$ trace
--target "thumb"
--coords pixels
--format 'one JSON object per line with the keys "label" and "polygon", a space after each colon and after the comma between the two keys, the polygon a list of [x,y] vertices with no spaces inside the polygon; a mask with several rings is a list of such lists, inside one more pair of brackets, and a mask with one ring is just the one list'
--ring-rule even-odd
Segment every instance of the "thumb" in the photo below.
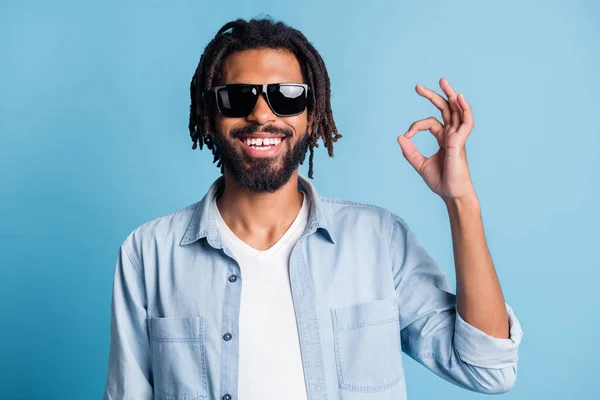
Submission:
{"label": "thumb", "polygon": [[403,135],[400,135],[397,139],[402,151],[404,156],[417,172],[419,171],[420,167],[426,159],[418,150],[414,143]]}

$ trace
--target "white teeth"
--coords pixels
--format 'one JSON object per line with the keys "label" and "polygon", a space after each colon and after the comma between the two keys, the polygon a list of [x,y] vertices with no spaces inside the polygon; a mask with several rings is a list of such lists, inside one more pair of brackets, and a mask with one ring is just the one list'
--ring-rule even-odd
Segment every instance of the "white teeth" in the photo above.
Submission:
{"label": "white teeth", "polygon": [[279,144],[282,140],[282,138],[246,138],[243,140],[245,144],[249,146],[253,146],[256,148],[260,150],[265,150],[270,147],[270,146]]}

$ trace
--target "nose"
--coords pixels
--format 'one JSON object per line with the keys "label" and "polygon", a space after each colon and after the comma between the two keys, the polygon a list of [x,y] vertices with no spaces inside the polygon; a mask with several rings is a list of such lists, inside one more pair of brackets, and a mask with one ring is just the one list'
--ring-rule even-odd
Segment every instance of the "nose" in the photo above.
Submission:
{"label": "nose", "polygon": [[253,110],[247,117],[247,121],[253,121],[260,125],[266,124],[270,122],[274,122],[277,117],[272,111],[268,104],[264,94],[265,93],[261,93]]}

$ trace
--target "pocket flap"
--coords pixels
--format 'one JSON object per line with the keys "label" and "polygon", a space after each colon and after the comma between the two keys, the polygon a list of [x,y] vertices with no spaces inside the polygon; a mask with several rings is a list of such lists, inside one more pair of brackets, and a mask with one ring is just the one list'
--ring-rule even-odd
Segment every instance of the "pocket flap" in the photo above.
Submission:
{"label": "pocket flap", "polygon": [[202,317],[164,317],[162,318],[148,317],[149,330],[151,339],[155,341],[166,341],[189,340],[201,340],[203,335],[203,324]]}
{"label": "pocket flap", "polygon": [[396,303],[396,299],[394,297],[376,300],[369,302],[360,303],[349,306],[331,309],[333,319],[337,330],[346,330],[398,320],[398,311]]}

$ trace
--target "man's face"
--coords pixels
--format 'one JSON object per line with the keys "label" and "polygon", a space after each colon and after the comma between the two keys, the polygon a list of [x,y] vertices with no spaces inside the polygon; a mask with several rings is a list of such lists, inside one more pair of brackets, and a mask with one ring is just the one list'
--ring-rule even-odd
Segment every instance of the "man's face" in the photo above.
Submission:
{"label": "man's face", "polygon": [[[286,183],[304,160],[307,152],[309,135],[307,110],[297,116],[281,117],[274,114],[263,95],[260,95],[253,111],[247,117],[235,118],[225,117],[216,110],[215,121],[216,128],[215,143],[222,153],[222,162],[225,168],[241,186],[253,192],[275,192]],[[304,83],[299,63],[294,54],[283,50],[261,49],[259,50],[248,50],[231,54],[225,61],[223,67],[221,85],[236,83],[260,84],[269,83]],[[248,138],[262,139],[281,139],[280,143],[266,150],[247,144]]]}

